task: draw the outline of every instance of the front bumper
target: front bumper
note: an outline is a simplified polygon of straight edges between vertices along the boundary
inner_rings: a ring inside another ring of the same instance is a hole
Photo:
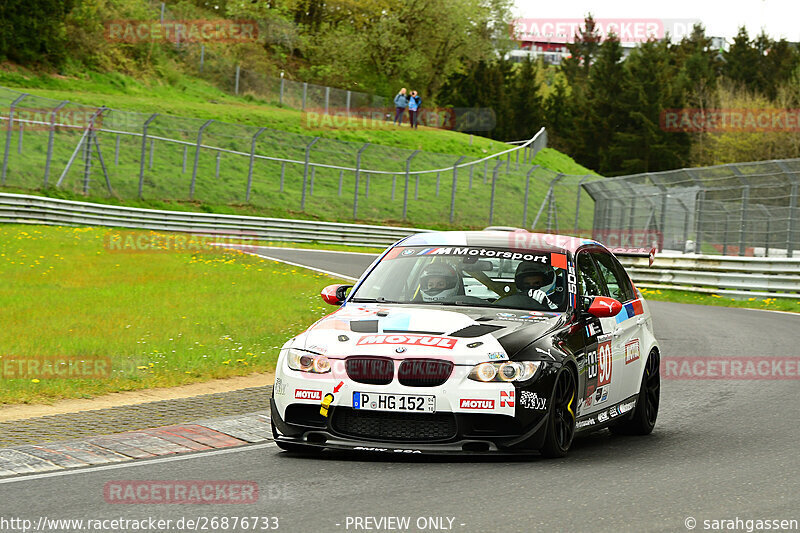
[[[328,418],[319,414],[319,407],[295,404],[289,406],[286,411],[287,419],[281,416],[274,397],[270,402],[276,441],[330,449],[343,449],[365,452],[401,454],[476,454],[529,453],[541,447],[545,435],[547,415],[541,415],[537,422],[524,426],[515,417],[487,414],[469,414],[446,412],[422,414],[369,411],[360,412],[344,406],[330,407]]]

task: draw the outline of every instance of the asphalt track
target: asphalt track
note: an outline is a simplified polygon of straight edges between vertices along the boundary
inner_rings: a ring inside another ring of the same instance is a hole
[[[577,440],[566,459],[415,459],[334,454],[320,458],[302,458],[280,451],[271,443],[213,452],[64,472],[53,475],[18,477],[0,483],[0,520],[15,517],[37,520],[42,516],[59,519],[144,518],[171,519],[222,516],[278,516],[281,532],[398,531],[402,529],[356,527],[354,517],[409,517],[409,531],[687,531],[694,518],[697,532],[706,530],[704,520],[800,520],[799,380],[666,380],[662,382],[662,404],[655,432],[648,437],[617,437],[603,431]],[[656,331],[665,356],[800,356],[800,316],[751,310],[651,302]],[[258,503],[246,505],[126,505],[106,503],[102,491],[106,481],[131,480],[245,480],[257,482],[262,492]],[[317,253],[269,249],[263,255],[328,270],[356,278],[371,261],[370,256]],[[445,517],[440,528],[423,527],[428,517]]]

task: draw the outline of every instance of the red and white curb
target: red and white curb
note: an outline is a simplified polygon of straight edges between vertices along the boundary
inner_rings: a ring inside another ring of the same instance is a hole
[[[269,416],[265,412],[200,421],[189,424],[174,425],[109,435],[88,437],[79,439],[34,445],[24,445],[0,449],[0,478],[18,475],[56,471],[65,469],[107,464],[179,454],[240,446],[272,440]]]

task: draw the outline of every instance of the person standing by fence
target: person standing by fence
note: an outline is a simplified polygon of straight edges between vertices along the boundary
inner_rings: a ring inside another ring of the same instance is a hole
[[[401,88],[399,92],[395,97],[394,100],[396,111],[394,122],[396,124],[402,125],[403,115],[408,105],[408,98],[406,94],[406,88]]]
[[[408,99],[408,106],[410,121],[410,126],[416,129],[418,125],[418,113],[421,102],[421,98],[419,97],[417,91],[412,91],[410,96]]]

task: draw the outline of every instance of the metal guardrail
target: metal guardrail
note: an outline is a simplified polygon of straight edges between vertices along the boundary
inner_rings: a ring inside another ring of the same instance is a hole
[[[18,194],[0,193],[0,223],[11,223],[98,226],[232,236],[243,239],[301,242],[317,242],[329,244],[387,246],[408,235],[432,230],[413,228],[283,219],[248,216],[145,209],[92,203]],[[653,267],[648,267],[648,258],[620,257],[621,261],[637,285],[646,288],[664,288],[742,297],[800,298],[800,259],[688,255],[657,255]]]
[[[428,231],[423,229],[271,218],[247,216],[145,209],[74,201],[27,195],[0,193],[0,223],[15,223],[78,226],[99,226],[171,232],[210,233],[217,236],[231,236],[242,239],[307,242],[348,245],[387,246],[408,235]]]
[[[726,256],[681,255],[677,256],[657,255],[652,267],[648,267],[648,259],[623,257],[619,259],[637,285],[644,288],[681,290],[694,292],[742,297],[751,297],[794,298],[800,300],[800,259],[782,258],[761,258]]]

